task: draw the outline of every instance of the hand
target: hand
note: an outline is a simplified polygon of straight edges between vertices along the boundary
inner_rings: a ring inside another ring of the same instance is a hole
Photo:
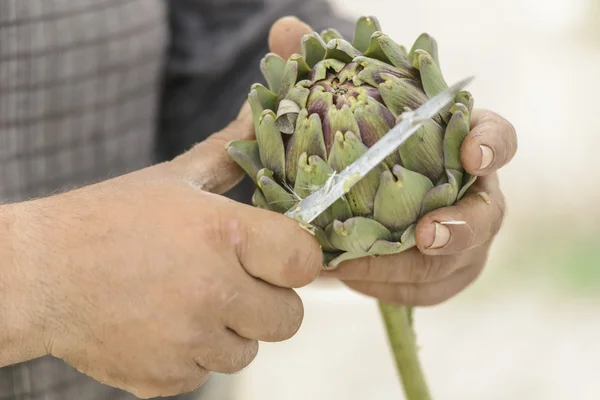
[[[413,306],[423,306],[439,304],[458,294],[477,278],[485,265],[490,247],[503,222],[505,210],[505,200],[499,186],[497,170],[511,161],[517,151],[517,138],[513,126],[502,117],[489,111],[474,110],[472,118],[472,129],[463,144],[461,151],[462,162],[468,173],[480,177],[464,198],[454,206],[437,210],[423,217],[417,226],[416,237],[417,247],[397,255],[357,259],[342,263],[336,270],[323,272],[323,276],[339,278],[352,289],[387,302]],[[444,225],[440,223],[463,220],[466,225]],[[489,204],[480,196],[479,192],[486,192]]]
[[[210,372],[231,373],[241,370],[253,360],[258,350],[258,341],[279,341],[288,339],[299,329],[303,316],[302,301],[292,289],[304,286],[315,280],[323,263],[318,243],[295,222],[284,216],[237,203],[217,195],[233,187],[244,176],[223,149],[229,140],[251,137],[253,133],[250,115],[244,107],[236,121],[184,155],[172,161],[101,183],[51,197],[8,206],[2,210],[8,222],[0,224],[0,229],[10,225],[13,250],[8,257],[4,244],[0,249],[0,317],[5,329],[0,330],[0,366],[24,360],[16,353],[23,347],[31,357],[52,354],[99,381],[128,391],[142,398],[173,395],[194,390],[206,380]],[[301,39],[290,34],[271,38],[271,50],[287,57]],[[289,20],[282,20],[274,29],[284,29]],[[16,261],[7,269],[7,263],[14,257]]]

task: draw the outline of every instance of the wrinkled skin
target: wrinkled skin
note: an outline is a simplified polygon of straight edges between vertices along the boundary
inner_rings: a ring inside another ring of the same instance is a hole
[[[499,185],[497,170],[508,163],[514,157],[517,147],[517,140],[514,128],[508,121],[493,112],[482,110],[474,110],[471,131],[463,144],[461,158],[467,172],[480,177],[464,198],[452,207],[439,209],[423,217],[417,226],[416,237],[417,247],[397,255],[358,259],[342,263],[337,270],[321,273],[326,276],[339,278],[352,289],[388,302],[413,306],[435,305],[445,301],[461,292],[477,278],[485,266],[490,248],[502,225],[506,209],[505,199]],[[483,155],[479,145],[485,145],[493,149],[494,155],[490,165],[480,170]],[[464,221],[466,225],[436,225],[437,222]],[[485,192],[489,198],[489,204],[480,196],[479,192]],[[436,227],[438,232],[436,241]]]
[[[469,189],[467,195],[452,207],[439,209],[423,217],[417,226],[416,238],[417,247],[397,255],[363,258],[344,262],[335,270],[321,272],[323,276],[338,278],[351,288],[364,294],[392,303],[413,306],[422,306],[439,304],[461,292],[477,278],[485,266],[489,250],[503,222],[506,207],[504,196],[500,188],[497,171],[511,161],[517,150],[517,136],[514,128],[506,119],[491,111],[475,109],[472,116],[471,129],[461,148],[461,162],[468,173],[479,177],[475,185]],[[289,39],[289,47],[282,54],[288,57],[299,49],[294,45],[303,35],[314,31],[308,25],[293,18],[284,18],[273,26],[271,38],[287,35]],[[463,220],[467,225],[440,225],[435,223]],[[486,192],[489,198],[489,204],[480,196],[478,192]],[[484,157],[481,146],[487,146]],[[439,233],[436,241],[436,228]]]
[[[240,177],[224,150],[224,144],[233,139],[242,139],[253,134],[251,114],[244,107],[235,121],[175,160],[86,187],[49,197],[0,207],[0,234],[6,238],[0,249],[0,367],[25,361],[51,354],[102,383],[128,391],[141,398],[175,395],[191,391],[206,381],[212,372],[233,373],[245,368],[257,354],[259,341],[272,342],[287,340],[297,332],[303,319],[303,302],[293,289],[307,285],[317,278],[322,264],[321,250],[313,237],[289,218],[235,202],[219,195],[236,186]],[[271,51],[278,52],[287,47],[286,36],[272,41]]]

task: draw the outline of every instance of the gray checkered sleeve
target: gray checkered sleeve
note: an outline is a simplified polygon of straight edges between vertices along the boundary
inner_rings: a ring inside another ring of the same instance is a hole
[[[168,35],[163,0],[0,0],[0,202],[11,202],[46,195],[56,191],[87,184],[149,165],[154,149],[156,109],[158,85]],[[105,400],[135,399],[128,394],[103,385],[80,373],[60,360],[50,357],[43,358],[0,369],[0,400]]]
[[[90,183],[148,165],[154,149],[154,124],[158,82],[167,35],[162,0],[0,0],[0,201],[5,202],[46,195],[54,191]]]
[[[227,124],[236,114],[253,82],[262,80],[257,67],[260,59],[268,50],[265,45],[270,24],[284,14],[296,14],[317,29],[335,25],[348,36],[351,26],[335,17],[323,0],[0,0],[0,203],[15,202],[99,181],[147,166],[154,162],[172,158]],[[0,400],[134,400],[133,396],[94,381],[55,357],[42,358],[0,369]],[[229,390],[215,394],[214,387],[229,389],[229,376],[217,376],[196,393],[177,397],[177,400],[231,399]],[[247,201],[252,190],[251,183],[247,181],[227,195],[239,201]]]

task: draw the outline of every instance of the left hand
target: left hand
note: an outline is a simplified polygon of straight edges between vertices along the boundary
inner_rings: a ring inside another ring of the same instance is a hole
[[[497,171],[512,160],[517,150],[517,136],[514,128],[507,120],[492,112],[484,110],[473,110],[471,131],[462,145],[461,160],[467,172],[480,177],[463,199],[453,206],[437,210],[423,217],[417,227],[416,237],[417,247],[397,255],[357,259],[344,262],[335,270],[322,271],[322,276],[339,278],[352,289],[388,302],[416,306],[434,305],[445,301],[459,293],[475,280],[485,265],[490,247],[503,222],[505,210],[505,200],[499,186]],[[281,18],[274,24],[269,35],[270,47],[285,58],[298,51],[298,44],[302,35],[312,32],[311,27],[293,17]],[[439,222],[464,221],[467,225],[441,225]],[[486,203],[479,193],[484,192],[489,196],[490,204]]]
[[[451,207],[439,209],[424,216],[417,225],[416,238],[417,247],[396,255],[356,259],[342,263],[337,269],[321,272],[322,276],[339,278],[352,289],[387,302],[411,306],[423,306],[439,304],[458,294],[477,278],[485,265],[490,247],[503,222],[505,210],[505,200],[499,186],[497,170],[511,161],[517,151],[517,137],[514,127],[506,120],[493,112],[482,110],[473,110],[471,131],[461,147],[461,160],[467,172],[480,177],[459,202]],[[439,223],[464,220],[465,225],[444,225]],[[489,198],[489,204],[480,196],[479,192],[485,192]]]

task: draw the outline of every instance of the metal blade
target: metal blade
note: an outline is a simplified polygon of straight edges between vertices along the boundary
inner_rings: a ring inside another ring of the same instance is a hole
[[[311,222],[330,207],[333,203],[349,192],[351,188],[394,151],[423,126],[424,122],[432,118],[447,105],[453,102],[456,97],[474,78],[469,77],[446,89],[412,112],[406,112],[402,114],[402,120],[365,153],[340,173],[332,175],[326,184],[301,201],[297,206],[288,211],[285,215],[307,224]]]

